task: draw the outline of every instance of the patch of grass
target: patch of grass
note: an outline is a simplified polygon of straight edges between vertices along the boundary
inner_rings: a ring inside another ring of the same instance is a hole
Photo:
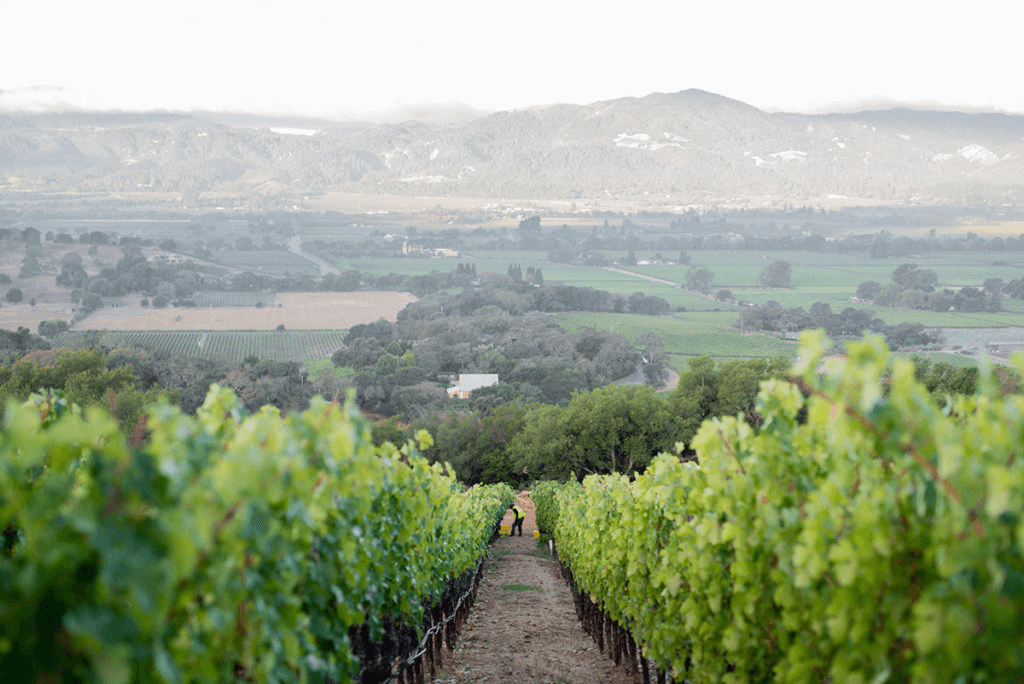
[[[330,358],[322,358],[304,361],[304,365],[309,373],[309,377],[315,380],[325,373],[331,376],[335,379],[340,379],[354,376],[355,372],[351,367],[335,367]]]
[[[885,307],[867,306],[859,306],[855,308],[861,308],[872,311],[874,315],[880,318],[888,325],[894,325],[901,322],[920,323],[926,327],[933,328],[988,328],[1019,327],[1024,326],[1024,315],[1017,313],[993,313],[979,312],[973,313],[951,312],[942,313],[923,310],[915,310]]]
[[[552,536],[547,534],[542,534],[537,540],[537,545],[533,552],[534,556],[546,559],[552,559],[552,555],[549,549],[548,543],[552,538]]]
[[[918,351],[919,352],[895,352],[892,354],[893,358],[911,359],[915,356],[923,358],[933,363],[945,363],[957,368],[966,367],[977,367],[981,365],[981,359],[953,353],[934,352],[926,353]]]
[[[632,314],[578,313],[558,314],[560,325],[573,332],[585,325],[600,331],[618,332],[634,343],[645,333],[652,332],[660,336],[671,359],[670,364],[678,368],[677,357],[708,355],[725,358],[748,358],[781,355],[792,356],[796,351],[796,344],[781,340],[775,336],[761,333],[743,334],[735,326],[739,312],[685,312],[664,316],[644,316]],[[685,367],[685,360],[680,362]]]

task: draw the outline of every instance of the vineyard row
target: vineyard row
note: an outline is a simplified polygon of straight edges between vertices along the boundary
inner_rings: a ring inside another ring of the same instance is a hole
[[[912,363],[893,359],[879,338],[848,344],[844,358],[823,362],[822,342],[808,335],[801,346],[800,364],[790,382],[766,382],[759,397],[760,429],[754,429],[738,416],[705,421],[692,443],[700,464],[662,453],[641,476],[593,475],[567,484],[539,483],[532,488],[540,528],[554,534],[560,560],[571,572],[572,584],[676,681],[709,682],[1024,682],[1024,457],[1024,396],[1001,394],[996,382],[984,382],[982,392],[938,406],[914,377]]]
[[[146,443],[135,448],[103,409],[80,410],[55,393],[35,395],[25,405],[8,404],[0,434],[0,681],[154,682],[377,682],[419,679],[445,641],[449,645],[475,594],[481,560],[514,493],[506,484],[464,489],[446,468],[428,464],[418,451],[431,443],[427,432],[401,448],[373,446],[369,424],[351,404],[343,407],[316,399],[308,410],[283,417],[271,407],[244,418],[233,392],[214,386],[194,418],[165,403],[149,408]]]
[[[82,340],[99,333],[104,343],[112,347],[129,346],[146,347],[197,358],[216,359],[239,362],[251,354],[262,360],[303,362],[308,360],[327,358],[342,346],[346,330],[325,330],[295,331],[281,330],[277,331],[122,331],[66,331],[53,339],[54,348],[73,347]]]

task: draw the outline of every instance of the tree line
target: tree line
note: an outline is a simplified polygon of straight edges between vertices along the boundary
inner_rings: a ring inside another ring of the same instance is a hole
[[[641,350],[634,347],[622,334],[585,328],[574,332],[564,331],[553,319],[537,316],[515,315],[483,300],[481,307],[460,309],[454,301],[450,311],[444,314],[437,305],[422,302],[406,308],[396,323],[381,322],[354,326],[347,334],[342,347],[331,357],[337,367],[353,369],[351,382],[359,405],[365,410],[387,416],[401,414],[409,419],[442,409],[450,403],[444,388],[462,373],[499,374],[499,385],[474,391],[468,404],[483,411],[519,398],[555,404],[568,403],[573,391],[593,389],[633,373],[640,363],[640,354],[655,355],[654,363],[665,369],[668,357],[653,338]]]
[[[1002,310],[1002,296],[1004,292],[1015,298],[1024,288],[1018,288],[1016,280],[1005,286],[1001,278],[986,278],[980,287],[937,288],[938,276],[934,271],[920,267],[912,263],[902,263],[894,270],[889,284],[883,285],[875,281],[866,281],[857,286],[856,296],[877,305],[915,309],[925,309],[937,312],[957,311],[962,312],[997,312]],[[1024,279],[1018,279],[1023,285]]]
[[[434,445],[426,454],[435,461],[450,463],[465,483],[505,481],[521,487],[535,480],[567,480],[573,472],[578,478],[593,473],[641,473],[659,452],[675,453],[686,460],[696,458],[689,446],[701,425],[707,418],[739,415],[756,429],[762,421],[755,407],[761,381],[788,377],[790,361],[783,357],[715,362],[709,355],[691,359],[676,388],[666,395],[659,395],[651,387],[614,385],[574,393],[568,404],[561,406],[521,400],[505,403],[489,411],[449,412],[414,422],[410,430],[425,428],[434,436]],[[948,364],[913,356],[915,374],[937,402],[944,404],[949,396],[975,394],[980,378],[976,367],[958,368]],[[1019,372],[1002,366],[993,372],[1004,393],[1020,392],[1023,386]],[[394,423],[382,425],[376,439],[399,439],[403,432]]]
[[[78,349],[51,349],[45,340],[22,328],[18,332],[0,331],[0,343],[17,344],[17,351],[8,347],[6,363],[0,365],[0,409],[9,399],[24,401],[31,393],[44,389],[62,390],[69,400],[82,406],[98,405],[107,409],[127,432],[144,426],[142,413],[145,406],[161,399],[179,406],[187,413],[194,413],[201,405],[211,384],[218,384],[235,390],[246,410],[254,412],[266,404],[288,411],[305,409],[314,395],[337,396],[339,391],[331,382],[311,380],[301,363],[264,361],[251,357],[239,363],[174,355],[165,351],[141,348],[113,349],[104,346],[96,339],[83,338]]]
[[[390,407],[408,410],[378,421],[373,430],[375,442],[403,443],[420,428],[431,432],[435,442],[426,454],[435,462],[449,462],[465,484],[502,481],[522,485],[537,479],[566,479],[570,473],[642,472],[657,453],[668,452],[692,459],[688,446],[706,418],[740,414],[755,429],[760,423],[755,401],[761,381],[788,375],[789,361],[783,357],[715,362],[709,355],[691,359],[676,388],[663,396],[649,386],[608,384],[608,377],[580,382],[587,365],[512,365],[508,378],[495,387],[477,390],[470,401],[419,404],[423,384],[403,385],[403,378],[423,375],[416,346],[402,339],[400,326],[379,322],[354,331],[351,348],[365,344],[366,356],[348,382],[328,378],[310,379],[300,364],[247,359],[238,364],[174,356],[162,351],[92,348],[49,351],[45,341],[23,329],[15,333],[0,331],[0,343],[7,344],[8,362],[0,366],[0,406],[47,388],[63,391],[69,400],[83,406],[99,405],[111,412],[125,430],[141,438],[145,435],[144,407],[162,399],[180,406],[186,413],[195,413],[213,382],[233,389],[248,413],[270,404],[285,412],[304,410],[316,394],[342,400],[348,391],[358,392],[362,409],[373,414],[375,392],[391,393]],[[593,356],[592,372],[610,362],[605,372],[616,374],[635,361],[634,350],[615,336],[586,330],[549,337],[543,348],[571,347],[581,360]],[[974,394],[980,381],[977,367],[960,368],[914,356],[915,374],[939,403],[949,396]],[[1004,392],[1020,392],[1024,386],[1017,371],[998,366],[994,376]],[[468,328],[480,327],[486,319],[463,320]],[[442,341],[422,356],[429,358],[448,343]],[[387,339],[382,352],[373,362],[374,347]],[[481,358],[500,361],[501,352],[489,355],[485,349]],[[537,331],[526,327],[521,334],[530,337]],[[483,326],[493,334],[498,331],[490,324]]]
[[[860,337],[867,332],[882,334],[891,350],[929,346],[939,341],[938,335],[919,323],[903,322],[890,326],[867,310],[847,307],[837,314],[833,312],[829,303],[815,302],[808,311],[800,307],[784,308],[776,301],[769,301],[762,304],[745,306],[740,312],[737,328],[745,332],[762,331],[795,334],[805,330],[823,328],[832,339],[852,339]]]
[[[412,429],[426,428],[434,436],[434,444],[426,453],[430,459],[451,464],[461,480],[468,483],[505,481],[519,486],[540,479],[566,480],[572,472],[580,476],[597,472],[641,473],[657,453],[678,451],[677,445],[686,446],[706,417],[739,413],[752,416],[759,381],[784,375],[789,365],[785,358],[730,361],[717,366],[709,356],[690,360],[690,370],[683,374],[679,385],[666,398],[649,386],[613,385],[573,393],[565,405],[520,400],[504,403],[488,411],[446,412],[413,423]]]

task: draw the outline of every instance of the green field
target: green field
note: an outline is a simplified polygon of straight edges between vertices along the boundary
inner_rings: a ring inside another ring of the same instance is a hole
[[[431,258],[398,256],[393,258],[366,258],[336,259],[332,262],[329,256],[323,257],[342,271],[351,270],[378,275],[396,274],[402,276],[427,275],[434,272],[448,273],[455,270],[459,263],[473,263],[470,259],[457,258],[435,259]],[[501,273],[507,270],[507,263]]]
[[[354,373],[353,369],[346,367],[336,367],[328,356],[328,358],[323,358],[306,360],[304,364],[309,374],[310,378],[315,380],[326,375],[335,379],[340,379],[346,377],[351,377]]]
[[[759,286],[758,277],[765,266],[777,260],[791,263],[792,287],[798,288],[823,286],[849,288],[852,294],[860,283],[871,280],[884,284],[891,282],[891,274],[902,263],[912,263],[923,269],[933,270],[938,275],[939,287],[980,286],[986,278],[995,277],[1008,281],[1024,276],[1024,258],[1020,255],[997,252],[932,252],[921,256],[874,259],[864,255],[838,254],[799,251],[759,252],[743,251],[695,251],[689,253],[692,263],[688,266],[656,265],[626,267],[638,273],[683,283],[689,268],[706,268],[714,273],[712,290]]]
[[[672,356],[671,366],[681,370],[686,368],[686,358],[707,355],[719,358],[746,358],[781,355],[789,357],[796,352],[796,344],[765,333],[741,334],[735,326],[738,316],[735,312],[682,312],[666,316],[648,316],[628,314],[570,313],[558,314],[558,319],[567,330],[576,331],[583,327],[590,327],[600,331],[618,332],[634,343],[645,333],[654,333],[662,338],[666,351]]]

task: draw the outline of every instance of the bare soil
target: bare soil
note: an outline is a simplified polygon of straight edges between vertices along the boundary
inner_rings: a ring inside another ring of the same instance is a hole
[[[583,631],[577,619],[571,595],[546,545],[539,545],[532,532],[536,529],[534,510],[526,492],[517,497],[526,515],[522,536],[500,536],[490,547],[478,596],[452,655],[448,657],[435,682],[444,684],[483,683],[623,683],[633,681],[628,670],[615,664]],[[509,524],[513,516],[508,512],[504,523]]]

